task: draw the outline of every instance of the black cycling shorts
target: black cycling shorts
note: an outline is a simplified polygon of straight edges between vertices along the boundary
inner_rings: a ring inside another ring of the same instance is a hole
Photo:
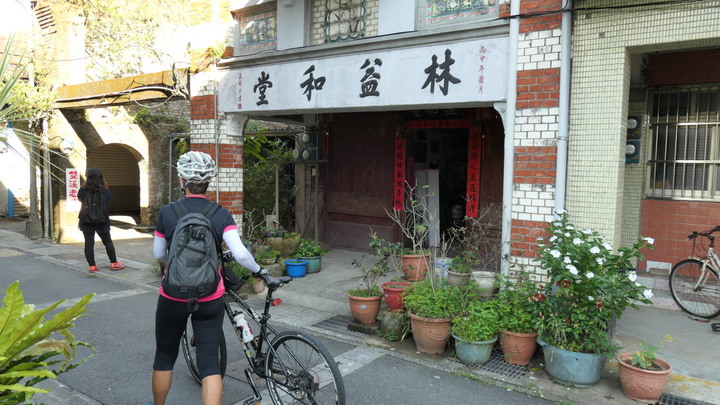
[[[220,374],[219,357],[219,345],[224,316],[224,302],[222,298],[210,301],[199,303],[199,308],[194,312],[190,313],[187,302],[174,301],[159,295],[156,313],[155,333],[156,339],[156,349],[153,370],[160,371],[167,371],[172,370],[178,355],[181,338],[186,326],[188,316],[190,316],[194,332],[197,361],[197,365],[201,379],[211,375]]]

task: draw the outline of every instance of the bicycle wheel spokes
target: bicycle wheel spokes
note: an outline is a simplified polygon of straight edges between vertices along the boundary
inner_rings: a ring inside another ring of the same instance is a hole
[[[279,335],[272,343],[272,349],[267,353],[266,369],[268,390],[275,405],[298,404],[345,404],[344,388],[340,373],[334,360],[324,347],[317,343],[310,337],[291,332],[286,332]]]
[[[700,280],[702,273],[702,262],[694,259],[688,259],[677,264],[673,269],[670,276],[670,287],[673,297],[680,307],[687,312],[693,315],[704,318],[712,318],[720,314],[720,281],[715,270],[707,267],[704,279]]]

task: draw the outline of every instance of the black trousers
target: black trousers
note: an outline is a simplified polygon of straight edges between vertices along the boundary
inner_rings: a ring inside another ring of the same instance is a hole
[[[94,248],[94,241],[95,231],[91,231],[89,232],[83,232],[84,238],[84,253],[89,266],[95,265]],[[117,262],[116,252],[109,232],[103,233],[97,232],[106,250],[109,259],[111,263]]]

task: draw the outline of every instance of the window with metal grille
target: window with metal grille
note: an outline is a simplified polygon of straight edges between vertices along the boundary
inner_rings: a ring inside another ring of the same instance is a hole
[[[650,130],[648,138],[648,179],[646,193],[646,197],[704,200],[720,200],[720,110],[720,86],[677,87],[657,88],[652,90],[652,104],[650,116]]]

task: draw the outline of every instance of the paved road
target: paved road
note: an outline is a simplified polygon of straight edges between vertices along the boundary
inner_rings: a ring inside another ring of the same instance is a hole
[[[153,321],[157,280],[151,280],[144,284],[120,281],[100,275],[92,275],[39,253],[43,246],[29,245],[25,248],[0,247],[0,285],[6,286],[18,279],[26,302],[41,306],[51,304],[60,299],[75,299],[93,291],[97,295],[89,306],[89,314],[76,322],[73,332],[77,338],[90,343],[97,349],[97,353],[78,368],[60,376],[59,382],[44,382],[44,386],[54,389],[51,394],[34,396],[34,403],[61,404],[105,404],[109,405],[146,404],[151,398],[149,383],[153,352]],[[354,405],[394,403],[400,405],[421,403],[438,404],[542,404],[548,402],[499,387],[490,386],[395,355],[386,349],[363,346],[327,336],[320,337],[339,362],[344,374],[348,403]],[[169,400],[170,405],[200,404],[200,390],[179,358],[177,364],[173,387]],[[224,404],[234,404],[251,393],[247,385],[234,377],[243,366],[241,352],[232,344],[229,348],[230,375],[226,379]],[[80,356],[91,354],[88,350],[80,348]],[[276,319],[282,327],[280,310]]]

